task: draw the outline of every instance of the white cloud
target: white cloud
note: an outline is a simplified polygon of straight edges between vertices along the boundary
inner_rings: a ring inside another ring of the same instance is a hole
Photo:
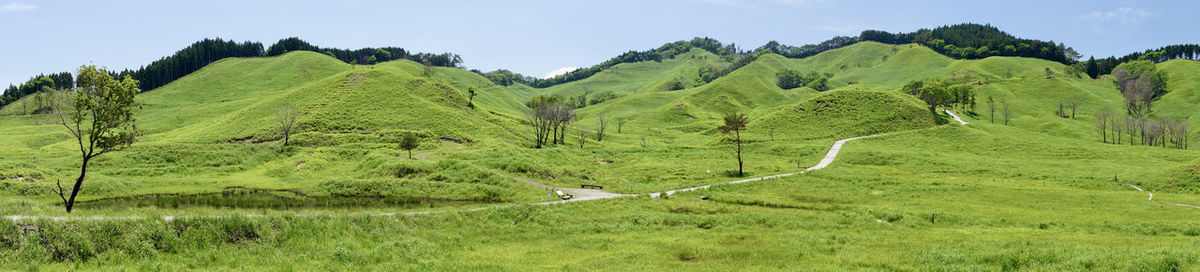
[[[26,11],[36,9],[38,6],[30,4],[15,2],[3,6],[0,6],[0,11]]]
[[[1125,26],[1134,26],[1152,14],[1148,11],[1134,8],[1123,7],[1110,11],[1095,11],[1081,15],[1079,19],[1096,22],[1116,22]]]
[[[555,70],[545,75],[543,78],[551,78],[555,76],[561,75],[578,69],[580,68],[572,66],[570,67],[563,67]]]

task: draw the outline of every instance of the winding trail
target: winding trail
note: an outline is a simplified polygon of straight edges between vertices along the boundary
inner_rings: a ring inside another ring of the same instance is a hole
[[[1200,209],[1200,206],[1197,206],[1185,204],[1169,202],[1158,201],[1154,201],[1154,195],[1150,192],[1132,184],[1126,183],[1125,184],[1141,192],[1146,192],[1149,196],[1148,201],[1161,203],[1163,204],[1191,208],[1196,209]]]

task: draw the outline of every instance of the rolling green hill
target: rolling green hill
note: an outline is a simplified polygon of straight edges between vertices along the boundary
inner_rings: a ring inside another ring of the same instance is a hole
[[[888,270],[1128,270],[1197,267],[1195,209],[1168,203],[1200,204],[1197,150],[1101,143],[1093,118],[1101,109],[1123,112],[1122,95],[1110,78],[1073,77],[1062,63],[1014,56],[954,60],[916,43],[895,45],[865,41],[802,58],[768,54],[706,85],[697,78],[701,67],[730,65],[728,60],[700,48],[662,60],[618,64],[586,78],[540,89],[519,84],[500,86],[474,72],[401,60],[355,67],[323,54],[299,51],[272,57],[223,59],[163,87],[138,95],[137,123],[146,133],[132,148],[100,157],[92,165],[80,199],[94,204],[69,216],[146,216],[125,222],[138,228],[125,232],[110,231],[123,223],[42,220],[32,223],[62,243],[22,240],[18,227],[0,227],[0,262],[95,268],[114,264],[152,263],[154,268],[193,268],[206,261],[252,268],[463,270],[642,270],[650,269],[779,270],[790,268]],[[74,140],[48,114],[29,114],[27,97],[0,110],[0,214],[64,216],[50,187],[74,179],[79,167]],[[654,199],[643,196],[552,205],[523,205],[557,198],[531,181],[563,189],[598,184],[608,193],[645,194],[735,180],[737,165],[727,139],[716,130],[723,114],[736,111],[750,116],[744,140],[747,177],[797,172],[819,162],[837,139],[887,133],[846,144],[829,168],[781,178],[713,187]],[[525,103],[537,95],[578,96],[611,91],[615,98],[578,109],[562,143],[535,149]],[[1169,75],[1168,92],[1153,103],[1153,116],[1194,121],[1200,96],[1200,61],[1174,60],[1156,64]],[[900,89],[909,82],[934,78],[969,86],[976,95],[975,107],[952,109],[971,123],[963,126]],[[831,74],[828,91],[777,87],[776,74],[788,70]],[[300,130],[284,148],[275,121],[285,104],[299,109]],[[417,135],[419,142],[411,157],[398,146],[403,135]],[[1075,118],[1058,116],[1060,102],[1080,101]],[[267,208],[280,203],[295,203],[298,211]],[[608,121],[602,141],[598,135],[602,116]],[[1002,120],[1005,107],[1012,113],[1008,125]]]

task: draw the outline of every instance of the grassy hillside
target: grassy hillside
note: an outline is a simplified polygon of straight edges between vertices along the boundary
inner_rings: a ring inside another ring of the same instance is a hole
[[[776,134],[776,139],[806,139],[843,138],[932,127],[941,116],[930,114],[928,107],[918,103],[923,103],[909,96],[893,92],[882,91],[838,90],[823,94],[812,99],[797,104],[785,106],[752,121],[749,127],[761,135],[765,131]]]
[[[90,204],[68,216],[146,216],[150,219],[79,221],[38,220],[0,226],[0,269],[111,268],[174,270],[204,268],[419,270],[791,270],[1189,270],[1200,264],[1194,240],[1200,231],[1192,222],[1197,210],[1165,203],[1200,204],[1196,150],[1103,144],[1092,125],[1095,113],[1105,108],[1121,112],[1122,96],[1110,79],[1069,76],[1062,64],[1038,59],[1003,57],[955,61],[922,46],[863,42],[797,60],[769,54],[709,84],[698,84],[697,69],[728,64],[705,50],[694,50],[660,62],[623,63],[585,79],[541,89],[522,85],[499,86],[468,70],[438,67],[428,74],[423,65],[403,60],[354,67],[318,53],[295,52],[276,57],[225,59],[136,99],[144,104],[135,114],[146,135],[129,149],[102,156],[92,164],[80,199]],[[79,167],[73,140],[45,114],[30,114],[20,101],[0,110],[0,214],[65,216],[49,187],[74,178]],[[818,163],[837,139],[883,133],[888,135],[849,142],[831,167],[784,178],[728,185],[656,199],[636,197],[552,205],[523,205],[555,198],[549,190],[526,183],[532,181],[562,188],[601,185],[609,193],[643,194],[735,180],[737,165],[730,145],[716,129],[724,112],[743,111],[751,117],[744,138],[747,177],[792,173]],[[529,98],[542,94],[577,95],[610,91],[616,99],[580,108],[563,143],[536,149],[524,115]],[[1170,74],[1169,93],[1154,102],[1155,116],[1185,119],[1198,113],[1200,63],[1176,59],[1157,66]],[[976,107],[955,110],[971,124],[962,126],[900,89],[905,83],[932,77],[972,86],[976,94]],[[829,91],[778,88],[775,73],[786,70],[832,74]],[[285,148],[274,123],[281,105],[299,107],[301,130]],[[1081,101],[1074,119],[1057,116],[1059,102]],[[410,153],[399,148],[400,137],[418,135],[418,147]],[[1156,203],[1126,183],[1154,192]],[[597,136],[602,116],[608,121],[603,139]],[[471,87],[477,91],[473,108],[467,107]],[[685,89],[669,90],[668,85],[683,80]],[[403,214],[416,211],[452,211],[434,214]],[[1003,107],[1013,114],[1004,125]]]

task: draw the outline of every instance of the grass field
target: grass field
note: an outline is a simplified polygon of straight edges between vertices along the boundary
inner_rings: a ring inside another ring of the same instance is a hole
[[[355,68],[318,53],[296,52],[272,58],[225,59],[166,86],[139,95],[138,123],[147,134],[129,150],[105,155],[93,163],[80,200],[101,203],[66,215],[49,189],[56,180],[72,181],[79,166],[69,136],[46,116],[25,114],[20,101],[0,110],[0,215],[47,216],[107,216],[98,220],[27,219],[0,226],[0,268],[19,270],[195,270],[199,269],[368,270],[1005,270],[1102,270],[1175,271],[1196,269],[1200,262],[1200,210],[1163,203],[1200,204],[1197,151],[1101,143],[1090,118],[1103,107],[1121,112],[1122,96],[1109,79],[1071,78],[1061,64],[1035,59],[1000,57],[955,61],[921,46],[864,42],[799,60],[770,54],[710,84],[696,84],[695,71],[705,65],[725,65],[719,57],[699,49],[663,61],[622,64],[586,79],[543,89],[498,85],[462,69],[440,68],[427,77],[421,64],[402,60]],[[733,180],[737,164],[717,129],[722,113],[735,110],[748,113],[746,173],[752,177],[794,172],[817,163],[836,139],[875,134],[888,135],[849,142],[831,167],[798,175],[682,193],[663,198],[635,197],[545,205],[547,190],[516,180],[520,177],[563,188],[595,183],[612,193],[643,194]],[[580,95],[586,86],[589,92],[610,91],[618,98],[580,109],[565,144],[536,150],[524,120],[525,101],[538,94]],[[978,106],[960,114],[971,123],[963,127],[898,89],[907,82],[934,77],[976,83]],[[1154,115],[1193,121],[1200,83],[1197,61],[1175,60],[1157,65],[1170,73],[1169,92],[1154,103]],[[784,90],[775,85],[775,73],[786,69],[831,73],[830,91],[819,92],[806,87]],[[302,131],[284,148],[273,125],[276,110],[286,103],[300,108]],[[989,98],[1012,108],[1011,124],[993,123],[983,100]],[[597,130],[601,113],[611,120],[604,141],[577,138],[579,129]],[[399,135],[412,133],[422,138],[413,159],[397,147]],[[1056,117],[1057,103],[1072,99],[1083,102],[1076,119]],[[467,107],[467,87],[479,90],[472,109]],[[680,79],[692,83],[672,92],[666,86]],[[1153,192],[1156,203],[1125,183]],[[266,191],[269,195],[228,193],[244,189]],[[100,205],[113,199],[157,199]],[[1057,72],[1054,80],[1044,77],[1045,67]],[[205,206],[218,201],[241,208]]]

